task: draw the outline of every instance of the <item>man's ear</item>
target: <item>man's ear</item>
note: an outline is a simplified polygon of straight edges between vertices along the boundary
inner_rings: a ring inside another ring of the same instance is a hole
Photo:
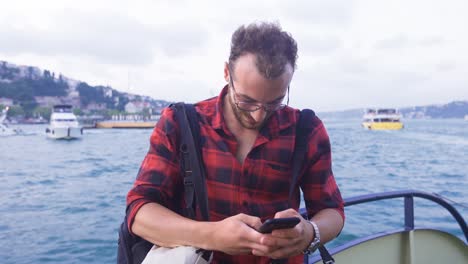
[[[228,62],[224,62],[224,78],[228,84],[229,83],[230,83],[229,65]]]

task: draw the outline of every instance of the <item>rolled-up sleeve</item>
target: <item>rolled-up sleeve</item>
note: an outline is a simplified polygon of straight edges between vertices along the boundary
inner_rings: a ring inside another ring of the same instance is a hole
[[[136,213],[144,204],[154,202],[171,209],[176,208],[174,196],[181,193],[182,183],[180,175],[179,156],[176,148],[179,129],[174,119],[174,111],[170,108],[166,108],[163,112],[159,120],[156,125],[150,138],[150,148],[143,161],[138,172],[137,177],[132,188],[128,193],[127,198],[127,222],[130,232]]]
[[[344,220],[345,219],[344,208],[344,203],[340,192],[334,177],[332,169],[332,157],[329,137],[323,123],[316,117],[313,122],[315,123],[313,130],[309,135],[308,141],[307,164],[305,167],[305,172],[301,180],[301,187],[303,191],[305,203],[309,218],[313,216],[321,210],[328,208],[337,210]]]

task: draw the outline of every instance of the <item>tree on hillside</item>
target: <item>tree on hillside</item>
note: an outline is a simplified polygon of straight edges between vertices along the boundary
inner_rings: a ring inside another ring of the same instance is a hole
[[[44,70],[43,74],[43,78],[46,79],[52,79],[52,77],[49,70]]]
[[[2,61],[2,64],[0,68],[0,79],[2,79],[13,80],[18,73],[19,73],[19,69],[15,68],[11,68],[7,66],[5,61]]]
[[[119,93],[116,98],[115,108],[120,111],[125,111],[125,106],[130,100],[124,95]]]
[[[4,83],[0,82],[0,97],[4,97],[11,98],[16,101],[21,101],[21,96],[28,95],[33,96],[33,91],[31,86],[25,82],[21,80],[17,81],[16,81],[9,83]]]
[[[13,117],[24,116],[25,114],[25,113],[22,107],[18,106],[11,106],[8,111],[8,115],[9,117]]]
[[[80,100],[83,105],[86,106],[93,102],[96,103],[106,104],[107,109],[108,108],[113,108],[114,106],[112,97],[109,97],[105,96],[105,92],[104,92],[107,87],[101,86],[91,86],[84,82],[82,82],[78,84],[77,89],[80,95]]]
[[[50,107],[38,107],[34,109],[34,113],[39,116],[40,116],[45,119],[50,120],[51,113],[52,111]]]
[[[28,69],[28,73],[27,78],[32,79],[33,77],[34,70],[33,67],[30,66],[26,69]]]
[[[26,117],[31,117],[33,114],[34,110],[37,106],[37,104],[34,98],[31,94],[21,94],[18,96],[19,104],[23,109],[25,113]]]

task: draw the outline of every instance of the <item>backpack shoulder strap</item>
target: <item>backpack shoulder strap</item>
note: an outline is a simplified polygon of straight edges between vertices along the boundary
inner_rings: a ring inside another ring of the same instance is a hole
[[[290,184],[289,199],[289,203],[292,204],[292,197],[295,188],[297,184],[297,179],[299,178],[299,174],[302,168],[305,158],[307,151],[307,137],[310,131],[306,128],[311,127],[306,123],[311,121],[315,115],[314,111],[309,109],[305,109],[300,112],[299,119],[296,125],[296,137],[294,151],[292,159],[293,164],[292,167],[292,178]]]
[[[209,221],[209,211],[206,188],[205,176],[205,172],[201,157],[200,134],[199,118],[193,104],[176,103],[170,106],[175,109],[177,122],[179,122],[181,134],[180,150],[181,156],[181,162],[185,174],[184,177],[184,197],[186,206],[185,211],[187,217],[195,218],[196,207],[199,207],[202,217],[205,221]]]
[[[298,177],[303,165],[307,151],[307,137],[310,131],[312,119],[315,115],[314,111],[308,109],[304,109],[300,112],[300,116],[296,128],[296,139],[294,151],[293,156],[293,164],[292,171],[293,175],[292,180],[290,185],[289,200],[291,205],[295,186],[297,185],[297,181]],[[323,244],[319,246],[319,250],[323,263],[330,264],[335,263],[333,258]]]

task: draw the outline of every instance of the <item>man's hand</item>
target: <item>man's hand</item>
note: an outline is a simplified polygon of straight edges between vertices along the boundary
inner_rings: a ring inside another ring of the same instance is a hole
[[[304,249],[309,245],[314,235],[312,226],[296,211],[292,209],[287,209],[287,210],[276,213],[274,218],[293,217],[299,217],[302,221],[293,228],[275,230],[270,234],[263,234],[260,243],[265,246],[266,246],[267,250],[257,249],[252,249],[252,254],[259,256],[267,256],[273,259],[287,258],[301,254]]]
[[[212,223],[213,227],[210,241],[205,249],[211,249],[221,251],[231,255],[250,254],[255,250],[262,252],[268,251],[268,246],[261,243],[263,235],[256,230],[262,225],[260,218],[243,214],[240,214],[227,218],[221,221]]]

